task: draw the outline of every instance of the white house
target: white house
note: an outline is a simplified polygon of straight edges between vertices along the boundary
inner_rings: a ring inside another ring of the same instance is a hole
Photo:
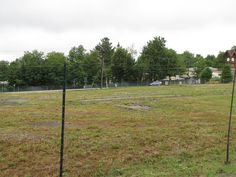
[[[8,85],[10,83],[7,81],[0,81],[0,85]]]
[[[212,72],[212,78],[220,78],[221,76],[222,71],[221,71],[217,68],[209,67],[209,68]]]

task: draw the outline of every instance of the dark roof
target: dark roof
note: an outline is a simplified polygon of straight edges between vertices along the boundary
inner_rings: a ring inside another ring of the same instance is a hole
[[[236,50],[228,50],[224,53],[224,57],[227,58],[236,58]]]

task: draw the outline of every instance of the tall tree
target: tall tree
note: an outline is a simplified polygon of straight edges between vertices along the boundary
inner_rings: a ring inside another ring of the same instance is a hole
[[[136,79],[134,69],[135,61],[131,54],[132,53],[129,53],[127,49],[125,49],[118,45],[112,57],[112,65],[111,67],[113,79],[116,82],[122,83],[120,82],[125,81],[127,82],[129,81],[133,81]]]
[[[185,63],[183,56],[181,54],[177,54],[177,67],[180,73],[181,74],[185,73],[188,69]]]
[[[59,52],[51,52],[47,54],[44,64],[44,81],[45,85],[53,86],[57,87],[62,85],[63,81],[63,74],[65,58],[64,54]]]
[[[30,52],[29,51],[25,52],[23,56],[19,59],[21,71],[21,78],[23,81],[25,85],[32,86],[37,86],[42,85],[44,84],[43,77],[43,68],[44,56],[43,52],[40,52],[36,50]]]
[[[205,57],[207,67],[217,67],[217,61],[215,56],[213,55],[207,55],[206,58]]]
[[[142,64],[140,66],[144,73],[142,75],[142,80],[146,80],[151,81],[164,78],[166,74],[166,71],[165,66],[163,66],[164,61],[166,64],[168,59],[164,58],[165,46],[166,39],[159,37],[154,37],[154,39],[149,41],[146,46],[144,46],[140,57],[138,63]],[[164,71],[163,69],[164,67]]]
[[[155,37],[154,39],[148,42],[146,46],[144,46],[141,55],[138,60],[138,65],[139,69],[143,72],[141,75],[142,76],[141,80],[153,81],[158,79],[162,79],[166,77],[167,75],[171,75],[174,74],[173,72],[176,67],[177,63],[177,56],[175,51],[171,49],[167,49],[165,46],[166,42],[164,38],[160,37]]]
[[[165,49],[165,53],[164,54],[166,55],[164,55],[167,61],[167,65],[164,61],[162,65],[166,65],[166,73],[168,77],[169,75],[169,80],[171,77],[172,76],[173,76],[181,74],[181,70],[176,66],[178,66],[177,63],[178,65],[177,61],[178,63],[177,58],[178,58],[177,55],[176,51],[172,49]]]
[[[105,78],[106,87],[107,87],[109,82],[111,78],[111,58],[113,54],[114,50],[113,46],[112,48],[112,43],[111,43],[109,38],[106,37],[101,40],[101,41],[96,47],[96,48],[99,53],[99,55],[101,63],[101,87],[103,86],[103,82],[104,82],[103,78]]]
[[[207,65],[206,66],[206,61],[201,55],[197,54],[195,58],[194,69],[195,73],[195,77],[198,78],[200,78],[200,74],[202,71]]]
[[[0,61],[0,81],[7,81],[8,79],[8,74],[9,66],[9,62],[5,61]]]
[[[146,82],[148,79],[148,77],[147,77],[149,74],[149,64],[148,59],[140,56],[139,57],[135,64],[135,68],[137,72],[137,78],[140,83]]]
[[[190,68],[194,66],[195,60],[194,54],[188,51],[185,51],[181,54],[184,60],[185,64],[187,68]]]
[[[73,47],[69,52],[68,59],[69,63],[68,70],[68,81],[75,86],[79,86],[80,87],[84,86],[85,72],[83,68],[83,67],[85,60],[86,51],[82,45],[77,46],[79,47]]]
[[[99,54],[97,50],[95,49],[96,50],[91,50],[90,52],[86,54],[83,66],[84,74],[87,81],[87,84],[94,86],[97,86],[100,82],[101,72],[100,68],[101,69],[99,57]]]
[[[25,82],[23,80],[21,70],[21,61],[20,59],[16,59],[16,60],[10,63],[8,73],[8,80],[10,85],[13,86],[18,86],[25,85]]]
[[[225,63],[224,52],[219,52],[216,58],[215,67],[217,68],[221,68],[222,70],[222,66],[223,68]]]
[[[177,66],[179,70],[180,74],[182,74],[187,73],[185,74],[189,76],[190,72],[190,68],[194,66],[195,61],[194,54],[193,54],[188,51],[184,51],[183,53],[176,55],[178,56],[177,59]]]

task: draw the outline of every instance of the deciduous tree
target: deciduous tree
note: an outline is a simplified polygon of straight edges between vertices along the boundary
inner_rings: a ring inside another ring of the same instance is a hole
[[[131,82],[135,80],[136,80],[134,71],[135,61],[131,54],[132,53],[129,53],[127,49],[125,49],[120,46],[118,46],[115,51],[112,57],[112,64],[111,66],[112,74],[114,82],[118,82],[121,83],[122,81],[126,81],[126,82],[130,81]]]
[[[231,82],[233,77],[231,72],[231,68],[230,65],[224,65],[222,72],[221,78],[221,82],[223,83],[227,83]]]

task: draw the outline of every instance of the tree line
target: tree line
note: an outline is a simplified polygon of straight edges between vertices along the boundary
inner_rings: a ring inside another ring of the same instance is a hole
[[[8,81],[10,86],[40,86],[45,85],[58,87],[63,83],[63,72],[64,62],[67,61],[67,78],[68,84],[77,87],[83,87],[84,85],[97,86],[107,86],[111,83],[133,82],[136,83],[146,83],[162,79],[168,76],[180,75],[185,74],[188,68],[195,68],[195,77],[200,78],[204,69],[208,67],[212,67],[222,69],[225,65],[223,52],[219,52],[218,56],[210,55],[204,57],[199,54],[195,55],[188,51],[178,54],[174,49],[166,48],[166,40],[162,37],[155,37],[144,46],[139,56],[135,58],[136,51],[131,48],[125,48],[118,44],[114,47],[109,38],[104,37],[92,50],[88,51],[81,45],[77,46],[70,49],[68,56],[66,56],[62,53],[53,51],[46,54],[37,50],[25,52],[23,56],[11,62],[3,61],[5,60],[0,61],[0,81]]]

